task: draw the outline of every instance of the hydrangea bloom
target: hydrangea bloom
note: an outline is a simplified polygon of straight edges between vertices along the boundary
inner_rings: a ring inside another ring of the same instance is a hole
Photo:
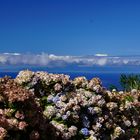
[[[52,100],[54,103],[58,103],[56,102],[60,101],[59,96],[55,96]]]
[[[89,130],[87,128],[83,128],[82,127],[81,132],[84,136],[88,136],[89,134]]]

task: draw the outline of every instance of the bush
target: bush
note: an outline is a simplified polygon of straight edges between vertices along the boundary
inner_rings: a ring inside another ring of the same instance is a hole
[[[44,72],[21,71],[17,77],[13,80],[6,77],[0,80],[0,139],[17,140],[25,139],[36,140],[47,140],[45,139],[54,140],[120,140],[124,139],[128,140],[133,139],[140,140],[140,116],[139,118],[140,110],[140,93],[132,94],[129,92],[122,93],[118,91],[109,91],[104,88],[99,78],[94,78],[88,81],[85,77],[78,77],[74,80],[70,80],[68,75],[58,74],[51,74]]]
[[[132,91],[130,90],[135,89],[140,90],[140,75],[136,75],[132,74],[128,75],[122,74],[120,78],[120,82],[121,84],[124,89],[124,90],[128,91]]]
[[[0,78],[0,139],[20,140],[31,139],[31,140],[44,139],[43,137],[47,137],[45,139],[50,135],[47,131],[53,129],[53,127],[49,125],[48,126],[47,119],[46,117],[44,120],[42,108],[39,106],[35,99],[36,99],[33,93],[17,84],[14,80],[9,78],[10,77]]]

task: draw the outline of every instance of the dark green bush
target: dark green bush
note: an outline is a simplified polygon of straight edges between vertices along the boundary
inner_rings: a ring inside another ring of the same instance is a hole
[[[120,82],[121,86],[125,89],[123,90],[130,91],[133,89],[135,89],[139,90],[140,88],[140,75],[131,74],[127,75],[126,74],[122,74],[120,77]]]

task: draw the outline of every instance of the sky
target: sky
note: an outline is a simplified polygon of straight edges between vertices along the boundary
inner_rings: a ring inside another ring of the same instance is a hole
[[[93,55],[98,53],[103,54],[107,54],[111,56],[126,55],[140,55],[140,0],[21,0],[0,0],[0,53],[4,53],[41,54],[41,53],[54,54],[59,56],[61,55],[78,56]]]

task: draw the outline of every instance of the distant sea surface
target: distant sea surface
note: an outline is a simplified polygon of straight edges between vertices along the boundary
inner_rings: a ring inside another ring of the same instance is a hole
[[[80,76],[84,76],[89,80],[93,78],[93,77],[97,77],[101,79],[102,81],[103,86],[109,88],[111,84],[112,85],[116,86],[120,91],[122,89],[120,83],[119,84],[120,76],[122,74],[118,73],[100,73],[84,72],[51,72],[54,73],[61,73],[65,74],[70,75],[70,78],[73,79],[76,77]],[[4,77],[5,75],[10,76],[13,78],[15,78],[17,76],[18,72],[0,72],[0,77]]]

